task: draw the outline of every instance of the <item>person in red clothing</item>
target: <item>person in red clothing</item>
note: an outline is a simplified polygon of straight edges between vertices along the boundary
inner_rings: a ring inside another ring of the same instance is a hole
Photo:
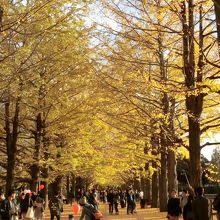
[[[172,190],[170,194],[170,200],[169,198],[167,207],[168,209],[168,213],[167,218],[170,220],[179,220],[179,218],[181,214],[180,200],[181,199],[177,198],[177,194],[175,190]]]

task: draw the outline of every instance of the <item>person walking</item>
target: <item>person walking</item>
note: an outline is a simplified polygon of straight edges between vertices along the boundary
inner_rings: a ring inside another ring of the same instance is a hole
[[[79,188],[76,193],[76,202],[79,203],[80,198],[83,196],[82,191],[83,190]]]
[[[54,218],[55,216],[57,220],[61,220],[60,219],[62,208],[62,202],[59,198],[59,193],[57,192],[55,192],[53,197],[52,198],[49,203],[49,208],[50,210],[51,220],[55,219]]]
[[[1,192],[0,195],[0,220],[3,220],[2,215],[3,211],[4,213],[3,206],[3,205],[5,201],[5,196],[3,192]]]
[[[192,205],[193,197],[192,195],[189,195],[187,199],[187,203],[184,205],[183,210],[183,219],[186,220],[194,220],[193,217]]]
[[[34,216],[36,220],[43,220],[44,214],[44,201],[42,196],[41,193],[39,193],[36,198],[34,202]]]
[[[172,190],[170,194],[170,198],[169,198],[167,207],[168,213],[167,217],[169,218],[167,219],[174,220],[179,220],[179,218],[182,212],[181,213],[180,200],[181,199],[177,198],[177,195],[176,190]]]
[[[25,193],[23,192],[18,196],[17,200],[17,204],[19,208],[18,215],[19,219],[22,219],[22,215],[21,204],[23,199],[24,201],[25,197]]]
[[[23,219],[25,220],[29,218],[26,218],[26,213],[27,215],[28,208],[33,206],[33,200],[31,198],[30,193],[26,193],[24,199],[21,199],[20,204],[20,208],[22,219]]]
[[[80,220],[84,220],[82,219],[88,220],[92,220],[94,219],[94,215],[93,214],[96,210],[92,204],[88,204],[86,198],[87,197],[82,197],[79,201],[80,206],[82,206],[82,210],[81,215],[79,219]]]
[[[135,207],[135,199],[134,194],[132,190],[133,189],[129,189],[127,192],[126,199],[127,197],[127,214],[131,213],[132,214],[134,213]]]
[[[120,199],[119,194],[117,190],[116,189],[113,193],[113,206],[115,210],[115,214],[118,215],[119,215],[119,212],[118,207],[119,201]]]
[[[109,213],[110,215],[113,214],[113,207],[114,199],[113,201],[114,197],[113,190],[110,190],[107,195],[107,201],[109,205]]]
[[[16,203],[16,199],[15,201],[16,194],[14,190],[10,190],[8,193],[8,198],[3,201],[2,204],[2,220],[16,220],[18,215],[17,205]]]
[[[121,208],[125,208],[126,206],[126,198],[125,194],[121,189],[119,192],[120,202]]]
[[[92,193],[90,193],[89,198],[89,203],[93,205],[95,209],[99,210],[98,209],[98,198],[97,193],[95,188],[94,190],[93,188]]]
[[[195,220],[209,220],[209,204],[208,199],[203,196],[204,190],[202,187],[196,187],[195,189],[195,193],[196,197],[195,198],[192,202],[192,207],[193,215]]]
[[[144,193],[142,189],[139,194],[140,201],[140,205],[141,209],[145,208],[145,206]]]
[[[186,205],[188,201],[188,197],[189,195],[187,190],[185,189],[183,189],[182,194],[180,200],[180,206],[182,210],[182,214],[183,212],[184,206]]]

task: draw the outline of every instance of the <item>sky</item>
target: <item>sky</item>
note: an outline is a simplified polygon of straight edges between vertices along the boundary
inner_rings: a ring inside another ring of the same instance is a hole
[[[211,160],[211,156],[213,151],[216,147],[217,146],[206,146],[208,147],[204,147],[201,152],[209,161]]]
[[[116,22],[110,18],[106,17],[106,13],[104,16],[104,12],[101,10],[101,6],[100,8],[96,6],[96,10],[94,10],[94,14],[93,15],[92,13],[87,22],[90,23],[96,22],[100,24],[105,24],[109,26],[114,29],[117,29],[117,25],[118,26]],[[220,147],[219,145],[210,145],[212,146],[207,146],[202,149],[201,153],[209,160],[211,160],[211,157],[214,149],[219,146]],[[220,140],[220,134],[215,134],[215,140],[209,139],[205,139],[206,142],[214,143],[220,141],[217,141],[218,139]],[[98,14],[99,16],[96,15]],[[203,144],[202,142],[201,144]]]
[[[210,145],[203,148],[201,152],[208,160],[211,160],[211,156],[214,149],[218,147],[220,147],[220,145],[219,144],[217,145]],[[218,143],[220,142],[219,139],[220,141],[220,134],[214,134],[214,136],[213,137],[209,139],[206,139],[204,140],[206,144],[206,142],[213,143]],[[201,144],[203,144],[202,142]]]

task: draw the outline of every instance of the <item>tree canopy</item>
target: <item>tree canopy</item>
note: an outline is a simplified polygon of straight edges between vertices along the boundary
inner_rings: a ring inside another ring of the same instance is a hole
[[[39,0],[15,1],[0,0],[0,109],[0,159],[2,186],[7,182],[6,188],[18,187],[28,183],[33,190],[37,190],[39,182],[52,183],[61,177],[71,176],[85,178],[88,184],[119,185],[154,178],[155,173],[164,178],[160,184],[166,189],[177,188],[176,160],[186,158],[190,160],[190,181],[193,186],[201,185],[201,149],[207,146],[220,144],[217,141],[213,143],[206,139],[213,139],[217,133],[220,123],[219,56],[218,23],[218,6],[211,0],[166,1],[162,0],[136,1],[125,0],[121,1],[109,0],[91,1],[55,0],[43,1]],[[212,159],[216,165],[218,153],[216,149]]]

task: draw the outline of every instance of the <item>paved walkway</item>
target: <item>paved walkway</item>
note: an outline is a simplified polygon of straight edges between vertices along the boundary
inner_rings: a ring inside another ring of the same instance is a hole
[[[103,214],[103,216],[102,220],[167,220],[166,215],[168,213],[164,212],[159,212],[159,209],[154,208],[150,208],[140,209],[139,205],[138,207],[137,205],[137,213],[128,215],[126,213],[126,209],[119,209],[119,215],[114,215],[116,214],[110,215],[108,213],[108,205],[106,204],[101,204],[99,207],[99,208]],[[68,220],[69,218],[69,214],[73,214],[73,210],[71,206],[69,205],[64,205],[64,211],[61,216],[61,220]],[[44,220],[49,220],[50,218],[49,212],[47,209],[46,214]],[[76,215],[74,213],[74,220],[78,220],[80,216],[80,213]],[[217,220],[217,219],[214,215],[213,220]],[[180,220],[183,220],[181,217]]]
[[[133,214],[134,215],[131,214],[127,215],[126,209],[119,209],[119,215],[114,215],[116,214],[110,215],[108,213],[108,205],[106,204],[100,204],[99,208],[102,213],[103,213],[103,217],[102,220],[167,220],[165,212],[159,212],[159,209],[145,208],[147,209],[139,209],[141,208],[137,207],[137,213]],[[68,220],[69,218],[68,219],[69,214],[73,214],[72,207],[69,205],[65,205],[64,207],[64,211],[61,216],[61,220]],[[76,215],[74,213],[74,220],[78,220],[80,216],[80,213]],[[49,220],[50,218],[48,210],[46,213],[45,220]]]

